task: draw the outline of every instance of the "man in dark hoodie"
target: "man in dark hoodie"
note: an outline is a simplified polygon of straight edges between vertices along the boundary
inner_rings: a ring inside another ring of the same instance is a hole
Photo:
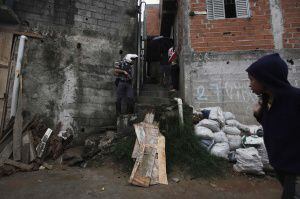
[[[278,175],[278,179],[283,187],[283,191],[282,198],[287,199],[300,198],[300,89],[291,86],[288,80],[288,66],[280,57],[277,53],[262,57],[251,65],[247,70],[250,81],[250,87],[255,94],[259,95],[260,99],[258,104],[254,107],[254,115],[259,123],[263,126],[264,132],[264,139],[270,162]]]

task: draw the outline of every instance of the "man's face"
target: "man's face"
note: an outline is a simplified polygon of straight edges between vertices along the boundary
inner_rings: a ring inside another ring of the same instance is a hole
[[[130,65],[134,65],[136,62],[137,58],[133,58],[131,59],[132,61],[130,64]]]
[[[249,86],[253,93],[257,94],[258,95],[263,94],[263,93],[265,90],[263,85],[252,76],[249,73],[248,76],[250,81],[250,85]]]

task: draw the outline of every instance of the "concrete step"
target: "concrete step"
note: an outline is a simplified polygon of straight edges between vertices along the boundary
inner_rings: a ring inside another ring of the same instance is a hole
[[[138,103],[143,104],[157,105],[162,104],[168,104],[170,103],[170,99],[169,98],[155,97],[143,96],[139,96],[137,100]]]
[[[144,84],[142,90],[145,91],[168,91],[168,89],[163,87],[164,86],[162,86],[158,84]]]
[[[140,94],[140,96],[157,97],[162,98],[169,98],[169,94],[168,91],[161,90],[157,90],[155,91],[142,91]]]

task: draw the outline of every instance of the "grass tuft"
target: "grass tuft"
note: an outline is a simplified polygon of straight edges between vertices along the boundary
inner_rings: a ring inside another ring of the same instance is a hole
[[[175,165],[182,168],[194,177],[211,177],[224,176],[229,165],[226,160],[210,155],[204,148],[200,146],[199,142],[201,141],[194,133],[194,128],[192,122],[192,112],[188,106],[184,106],[184,125],[179,125],[179,119],[177,115],[170,116],[166,118],[165,123],[162,125],[164,129],[163,133],[166,138],[166,147],[167,169],[169,173]]]
[[[167,170],[168,174],[174,166],[178,166],[195,178],[204,177],[215,177],[224,176],[229,167],[227,160],[210,155],[204,148],[200,146],[200,140],[194,133],[194,127],[192,121],[192,109],[186,105],[184,107],[184,125],[180,125],[177,110],[172,114],[162,112],[160,123],[160,130],[166,139],[166,148]],[[134,162],[131,157],[136,137],[132,135],[119,140],[116,144],[113,151],[113,156],[116,161],[122,164],[124,171],[131,172]]]

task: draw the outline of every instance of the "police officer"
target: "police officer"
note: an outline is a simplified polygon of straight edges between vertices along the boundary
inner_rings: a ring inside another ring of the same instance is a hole
[[[119,64],[115,66],[114,72],[117,79],[116,86],[117,84],[117,96],[116,107],[117,115],[121,115],[122,106],[122,102],[123,100],[127,100],[127,113],[133,113],[134,111],[134,92],[132,86],[132,68],[134,61],[138,56],[135,54],[127,54],[124,58]]]

